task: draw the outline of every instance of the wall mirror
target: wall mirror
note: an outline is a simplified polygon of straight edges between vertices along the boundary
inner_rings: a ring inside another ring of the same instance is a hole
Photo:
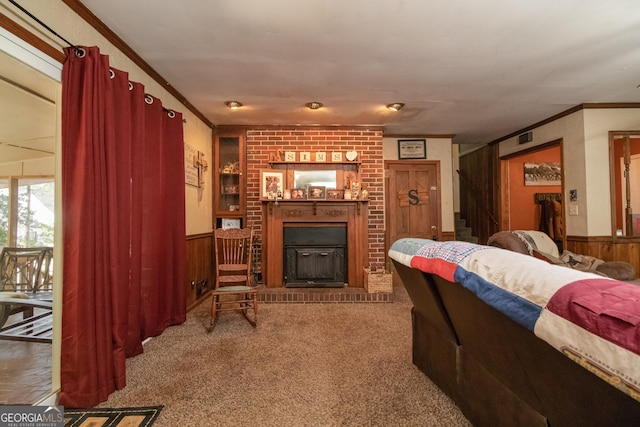
[[[640,131],[616,131],[609,134],[611,183],[612,205],[612,226],[614,238],[640,238]]]
[[[337,189],[337,170],[294,170],[294,179],[293,188],[307,188],[307,186],[323,186],[327,189]]]

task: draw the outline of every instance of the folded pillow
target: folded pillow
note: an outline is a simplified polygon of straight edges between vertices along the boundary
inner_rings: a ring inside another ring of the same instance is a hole
[[[543,253],[556,257],[560,256],[556,243],[544,232],[532,230],[515,230],[513,233],[517,235],[525,244],[528,248],[531,255],[533,250],[537,250]]]
[[[504,249],[523,254],[529,255],[529,252],[523,241],[516,235],[509,231],[503,231],[495,233],[488,238],[487,245]]]
[[[634,280],[636,273],[634,267],[630,264],[626,262],[608,261],[610,262],[604,262],[596,267],[596,271],[600,272],[608,277],[613,278],[617,280],[627,281]]]
[[[584,271],[588,271],[593,270],[599,265],[603,263],[603,261],[594,257],[586,255],[581,255],[573,253],[569,251],[565,250],[560,258],[565,264],[572,268]]]

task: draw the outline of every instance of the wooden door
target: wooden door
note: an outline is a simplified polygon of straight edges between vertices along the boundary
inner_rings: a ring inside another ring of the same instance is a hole
[[[406,237],[411,237],[441,240],[441,226],[440,165],[439,161],[385,161],[386,175],[386,217],[387,229],[386,250],[395,240]]]

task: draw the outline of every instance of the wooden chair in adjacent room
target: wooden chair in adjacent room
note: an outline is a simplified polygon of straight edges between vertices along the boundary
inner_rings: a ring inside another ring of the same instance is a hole
[[[241,311],[250,324],[255,327],[257,323],[257,290],[251,283],[251,270],[253,235],[252,227],[241,229],[237,228],[225,229],[219,228],[214,230],[215,271],[216,275],[215,287],[212,293],[211,318],[208,333],[215,328],[220,312],[225,311]],[[251,310],[253,315],[248,315]]]

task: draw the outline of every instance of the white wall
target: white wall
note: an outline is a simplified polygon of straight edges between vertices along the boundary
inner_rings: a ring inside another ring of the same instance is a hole
[[[609,155],[609,131],[640,130],[640,109],[589,109],[584,111],[585,119],[585,153],[587,174],[586,178],[587,188],[587,199],[589,203],[589,211],[588,231],[590,236],[611,235],[612,231],[611,226]]]
[[[433,160],[440,161],[441,203],[442,232],[455,232],[454,209],[454,181],[453,156],[454,150],[451,138],[423,138],[426,139],[427,160]],[[398,140],[403,138],[383,138],[383,160],[398,160]]]
[[[208,232],[212,230],[213,206],[212,201],[213,195],[212,190],[213,184],[212,177],[213,157],[212,132],[210,128],[200,120],[188,120],[184,127],[184,139],[185,143],[204,153],[204,158],[208,164],[208,169],[205,173],[204,187],[200,189],[187,185],[185,193],[186,213],[186,234],[190,235]]]
[[[459,175],[457,172],[460,168],[459,164],[460,154],[460,146],[457,144],[452,144],[452,171],[453,193],[453,212],[460,212],[460,182]],[[455,228],[455,221],[454,223],[454,230]]]

